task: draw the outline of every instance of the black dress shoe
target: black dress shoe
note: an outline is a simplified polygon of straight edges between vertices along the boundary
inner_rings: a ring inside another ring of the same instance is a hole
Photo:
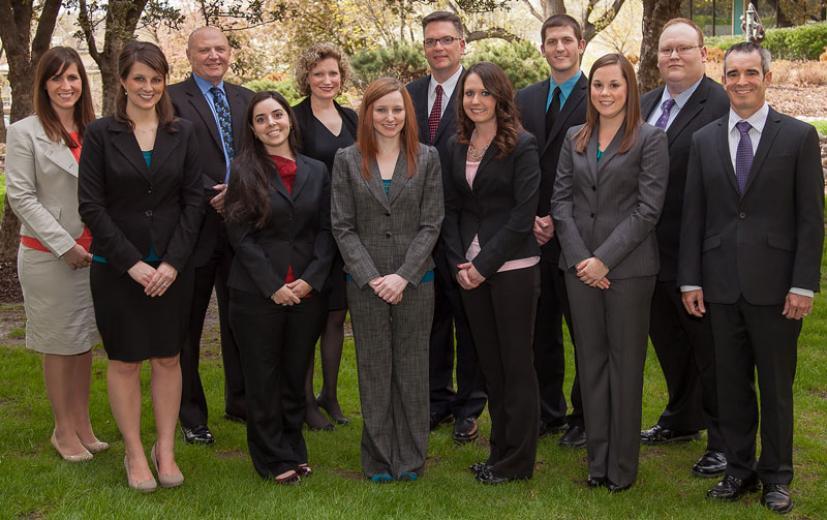
[[[214,443],[214,438],[209,428],[205,425],[200,425],[190,428],[183,426],[181,428],[186,442],[192,444],[210,444]]]
[[[228,412],[224,414],[224,418],[229,421],[244,424],[246,424],[246,420],[244,417],[233,414],[232,414]]]
[[[651,445],[690,441],[700,439],[700,433],[697,431],[680,431],[668,429],[657,424],[649,429],[641,431],[641,443]]]
[[[561,433],[567,430],[568,426],[567,422],[563,419],[554,422],[546,423],[541,422],[539,429],[539,437],[542,437],[556,434]]]
[[[453,418],[450,412],[445,414],[430,413],[430,430],[433,431],[443,424],[451,422]]]
[[[590,488],[596,488],[607,485],[607,479],[604,477],[595,477],[589,476],[586,481],[586,485]]]
[[[560,438],[559,443],[560,446],[574,448],[580,448],[586,446],[586,433],[583,427],[576,425],[571,425],[564,435]]]
[[[606,481],[606,486],[609,492],[614,494],[623,492],[631,488],[631,484],[621,486],[614,483],[609,480]]]
[[[772,511],[782,514],[785,514],[791,511],[793,507],[793,503],[791,499],[789,488],[785,485],[779,484],[764,484],[761,502],[764,506]]]
[[[470,442],[476,439],[479,434],[476,420],[472,416],[464,419],[459,419],[455,421],[454,428],[452,436],[455,442],[462,444]]]
[[[746,493],[755,492],[759,490],[760,486],[758,480],[754,475],[746,479],[741,479],[731,475],[726,475],[723,479],[712,488],[708,490],[707,495],[708,498],[724,500],[736,500]]]
[[[468,469],[475,475],[477,475],[483,471],[490,468],[486,461],[482,461],[472,464]]]
[[[511,478],[499,476],[496,475],[492,472],[490,467],[486,467],[479,472],[476,476],[476,480],[481,483],[489,485],[496,485],[503,484],[509,482],[514,479]]]
[[[695,476],[706,478],[718,476],[724,473],[727,467],[727,461],[724,453],[717,451],[712,451],[710,450],[705,452],[703,456],[692,466],[692,471]]]

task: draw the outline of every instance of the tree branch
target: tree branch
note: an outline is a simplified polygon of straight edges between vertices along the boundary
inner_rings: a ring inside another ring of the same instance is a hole
[[[50,47],[51,39],[62,3],[62,0],[46,0],[42,7],[37,29],[32,44],[32,64],[37,63],[41,55]]]
[[[492,38],[502,39],[510,42],[522,40],[520,37],[503,28],[497,27],[493,27],[487,29],[471,31],[466,31],[466,42],[472,42]]]
[[[0,38],[2,38],[4,46],[8,46],[11,50],[10,54],[15,54],[15,49],[20,46],[23,42],[19,34],[14,10],[11,4],[10,0],[0,0],[0,20],[4,20],[0,24]]]
[[[545,21],[545,20],[542,14],[536,10],[534,6],[531,2],[531,0],[522,0],[522,1],[528,8],[530,12],[535,18],[541,22],[541,23]]]
[[[96,63],[100,64],[102,58],[97,48],[94,32],[94,27],[90,20],[89,9],[86,0],[79,0],[78,11],[78,23],[80,27],[87,45],[89,54]]]

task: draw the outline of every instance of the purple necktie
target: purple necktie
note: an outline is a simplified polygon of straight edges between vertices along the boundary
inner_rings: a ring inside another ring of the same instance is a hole
[[[655,124],[656,127],[666,130],[667,124],[670,116],[670,112],[674,105],[675,105],[675,101],[671,98],[664,101],[661,106],[662,112]]]
[[[740,139],[736,150],[735,167],[736,179],[738,184],[739,192],[743,194],[748,180],[753,158],[753,148],[749,132],[752,127],[747,121],[740,121],[735,125],[740,134]]]

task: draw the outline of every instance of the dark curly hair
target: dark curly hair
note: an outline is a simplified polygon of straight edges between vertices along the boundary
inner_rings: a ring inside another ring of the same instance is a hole
[[[463,74],[458,84],[457,111],[457,124],[458,142],[462,144],[469,144],[475,123],[466,116],[462,101],[464,95],[466,79],[472,74],[479,76],[485,88],[494,98],[496,102],[495,110],[497,126],[497,133],[492,143],[497,147],[498,151],[496,158],[501,159],[509,155],[516,148],[518,134],[523,130],[515,100],[515,91],[510,81],[500,67],[492,63],[483,61],[470,66]]]

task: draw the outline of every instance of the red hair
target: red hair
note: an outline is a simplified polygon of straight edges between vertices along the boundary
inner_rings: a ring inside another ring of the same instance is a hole
[[[372,112],[374,104],[381,98],[393,92],[401,92],[405,114],[404,124],[400,136],[401,144],[405,151],[407,163],[407,173],[409,178],[416,173],[416,159],[419,146],[418,135],[418,128],[413,104],[409,94],[402,84],[396,78],[382,77],[370,83],[364,93],[359,112],[359,122],[356,145],[362,156],[362,174],[365,179],[370,179],[370,161],[376,157],[378,149],[373,122]]]

